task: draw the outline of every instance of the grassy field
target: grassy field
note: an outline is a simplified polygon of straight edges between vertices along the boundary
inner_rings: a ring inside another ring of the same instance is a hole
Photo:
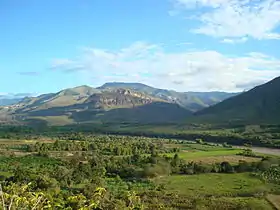
[[[260,179],[252,177],[249,173],[240,173],[238,174],[210,174],[188,175],[177,175],[166,177],[158,178],[153,181],[159,184],[163,184],[166,186],[166,190],[178,193],[183,196],[190,197],[194,196],[204,198],[206,199],[211,198],[215,202],[219,202],[225,198],[228,202],[241,203],[253,203],[256,207],[256,209],[273,209],[270,203],[274,202],[276,206],[279,201],[279,196],[271,195],[268,202],[263,195],[266,192],[270,192],[273,188],[278,187],[273,185],[263,183]]]
[[[212,163],[227,161],[233,163],[238,163],[240,159],[241,160],[252,162],[259,160],[261,160],[259,158],[247,157],[242,156],[238,155],[236,155],[242,151],[243,150],[238,149],[226,148],[219,146],[214,146],[195,144],[182,144],[184,145],[179,145],[176,147],[180,148],[180,152],[176,154],[178,154],[180,158],[184,159],[184,160],[197,162]],[[165,155],[169,156],[170,157],[174,156],[175,153],[166,153]],[[173,145],[174,148],[177,145]]]
[[[38,116],[34,117],[31,117],[28,119],[33,120],[41,120],[47,122],[48,122],[48,124],[52,126],[61,125],[65,125],[70,124],[75,122],[67,116],[63,115],[61,116],[48,116],[42,117],[44,116],[40,117],[42,116],[36,117]]]
[[[235,197],[250,196],[258,192],[270,189],[268,185],[264,184],[261,180],[253,177],[246,173],[240,173],[236,174],[211,174],[189,175],[178,175],[161,178],[156,180],[157,183],[164,183],[170,191],[174,191],[188,195],[211,196],[224,196]]]
[[[242,151],[243,150],[238,150],[232,149],[234,150],[226,150],[208,151],[183,151],[179,153],[179,157],[183,158],[184,159],[192,159],[204,157],[222,156],[229,155],[235,155]]]
[[[197,163],[200,162],[208,164],[219,163],[224,162],[228,162],[232,164],[236,164],[240,162],[238,161],[255,162],[262,160],[260,159],[262,158],[248,157],[237,155],[226,155],[224,156],[210,156],[206,157],[190,158],[186,159],[189,161],[192,161]]]
[[[274,210],[275,208],[264,198],[245,197],[236,197],[232,198],[228,197],[219,197],[221,198],[212,199],[212,202],[219,203],[221,203],[222,206],[225,202],[222,201],[226,201],[228,203],[234,203],[234,204],[242,206],[242,204],[250,204],[250,208],[246,208],[246,210]],[[206,205],[204,209],[208,209],[208,207]],[[222,208],[224,208],[223,206]]]
[[[238,149],[227,147],[223,147],[222,145],[218,145],[212,144],[214,145],[206,144],[200,144],[192,142],[188,142],[190,143],[180,144],[165,144],[165,147],[170,148],[176,148],[180,149],[180,152],[178,153],[179,157],[187,161],[200,162],[209,164],[216,163],[220,163],[225,161],[235,164],[233,163],[237,163],[240,161],[255,162],[261,160],[261,158],[249,157],[242,156],[240,155],[236,155],[241,152],[242,152],[242,149]],[[173,157],[175,153],[167,153],[164,155],[171,157]]]

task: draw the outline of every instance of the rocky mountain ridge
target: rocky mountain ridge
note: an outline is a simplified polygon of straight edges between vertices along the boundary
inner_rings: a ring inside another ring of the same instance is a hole
[[[82,122],[87,121],[108,121],[112,120],[121,121],[136,121],[138,120],[150,122],[158,121],[163,122],[175,121],[179,119],[183,120],[193,112],[197,111],[217,103],[225,98],[234,95],[231,93],[204,93],[199,96],[198,93],[181,93],[174,91],[158,89],[139,83],[107,83],[99,88],[94,88],[87,86],[80,86],[63,90],[56,93],[45,94],[35,97],[25,97],[20,102],[1,109],[4,116],[11,116],[21,121],[33,119],[48,120],[53,119],[60,121],[63,119],[68,123]]]

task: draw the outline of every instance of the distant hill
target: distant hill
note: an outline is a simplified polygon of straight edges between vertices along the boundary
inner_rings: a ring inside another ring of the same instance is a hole
[[[7,106],[15,104],[21,101],[23,99],[19,98],[11,98],[13,99],[7,98],[0,98],[0,106]]]
[[[39,120],[49,122],[53,124],[66,124],[86,122],[144,122],[168,122],[181,120],[189,116],[191,112],[178,105],[150,95],[143,92],[139,92],[134,90],[121,88],[105,89],[101,88],[97,89],[86,86],[72,88],[63,90],[57,93],[44,94],[37,97],[26,97],[20,101],[20,102],[2,110],[3,119],[8,119],[7,116],[11,116],[23,122],[33,120]]]
[[[279,77],[272,80],[265,84],[256,87],[249,91],[228,99],[222,102],[210,107],[200,111],[196,113],[196,119],[205,122],[233,122],[256,123],[280,123],[280,77]]]
[[[21,93],[19,94],[10,94],[0,95],[0,106],[7,106],[15,104],[20,102],[24,97],[29,96],[32,94],[25,93]]]
[[[26,97],[22,99],[17,103],[2,109],[1,114],[3,119],[11,119],[26,122],[31,120],[50,122],[53,124],[66,124],[88,122],[130,122],[153,123],[159,123],[180,122],[191,116],[193,112],[204,108],[237,94],[233,93],[211,92],[207,93],[193,92],[182,93],[170,90],[159,89],[139,83],[107,83],[102,86],[97,88],[93,88],[88,86],[81,86],[67,89],[54,93],[45,94],[35,97]]]

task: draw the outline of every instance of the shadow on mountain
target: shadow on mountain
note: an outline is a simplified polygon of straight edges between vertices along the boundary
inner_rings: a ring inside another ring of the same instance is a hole
[[[46,109],[39,110],[28,112],[28,116],[43,116],[41,117],[48,116],[58,116],[65,115],[69,114],[70,116],[70,113],[76,110],[83,109],[85,108],[85,105],[83,104],[75,104],[75,105],[59,107],[54,107]]]
[[[260,124],[262,123],[279,124],[280,120],[280,111],[279,107],[280,103],[280,77],[278,77],[262,85],[260,85],[248,91],[236,96],[227,99],[222,102],[210,107],[195,113],[196,117],[188,120],[194,120],[198,121],[212,123],[219,122],[235,122],[247,124]]]
[[[131,123],[158,123],[177,122],[182,121],[192,114],[191,112],[183,108],[176,104],[167,103],[159,102],[155,102],[153,103],[144,105],[131,108],[122,108],[114,109],[106,111],[94,111],[90,110],[79,112],[72,113],[72,117],[75,122],[98,121],[105,122],[109,122],[122,123],[126,122]]]

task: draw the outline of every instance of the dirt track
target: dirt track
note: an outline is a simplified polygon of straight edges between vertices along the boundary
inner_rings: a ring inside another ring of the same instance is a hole
[[[280,156],[280,149],[267,148],[263,147],[251,147],[252,151],[256,153],[260,153],[270,155],[275,155]],[[246,147],[237,146],[236,148],[246,149]]]

